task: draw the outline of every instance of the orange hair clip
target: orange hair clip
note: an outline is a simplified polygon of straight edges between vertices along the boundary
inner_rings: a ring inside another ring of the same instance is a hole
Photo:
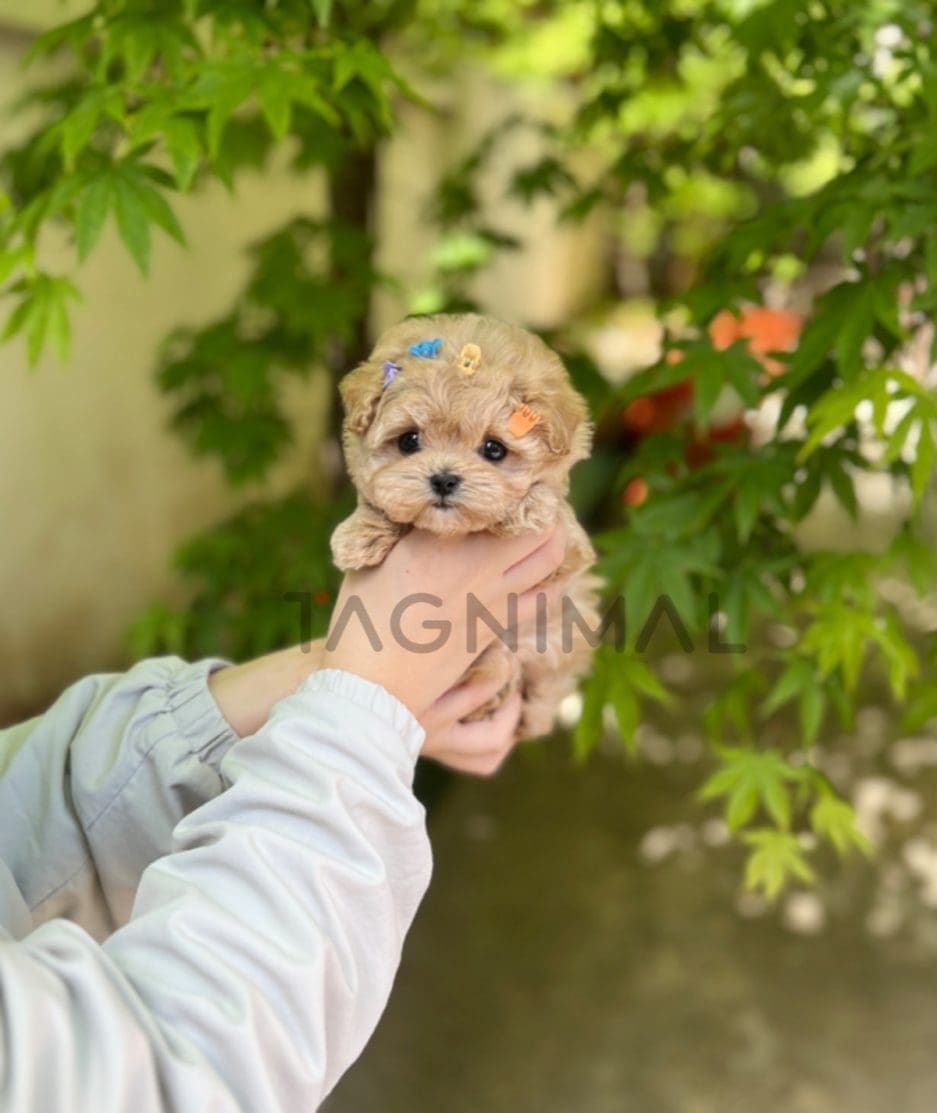
[[[507,427],[510,433],[517,437],[523,437],[537,424],[541,421],[541,416],[524,403],[510,417]]]

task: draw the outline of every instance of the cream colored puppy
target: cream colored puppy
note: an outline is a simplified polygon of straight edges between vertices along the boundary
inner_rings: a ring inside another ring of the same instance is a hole
[[[403,533],[414,526],[445,538],[481,531],[511,535],[539,531],[562,521],[567,539],[566,558],[555,576],[549,605],[539,617],[484,651],[465,679],[499,679],[500,692],[474,716],[490,714],[518,687],[523,701],[517,737],[535,737],[551,730],[559,703],[587,668],[591,649],[583,629],[597,626],[597,582],[590,570],[596,554],[566,500],[570,468],[589,453],[592,433],[585,402],[573,388],[560,358],[535,335],[517,326],[474,314],[441,315],[403,320],[382,335],[369,358],[340,382],[345,411],[343,442],[348,467],[359,494],[358,509],[332,534],[332,552],[338,568],[347,571],[379,564]]]

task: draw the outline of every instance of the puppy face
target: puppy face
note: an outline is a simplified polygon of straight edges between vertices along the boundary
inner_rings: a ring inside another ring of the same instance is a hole
[[[346,410],[344,441],[350,472],[362,496],[396,523],[414,525],[445,537],[486,529],[508,518],[535,483],[545,483],[565,492],[569,468],[588,453],[591,433],[583,400],[571,387],[560,359],[538,338],[515,326],[469,314],[438,316],[404,321],[383,335],[368,360],[344,379],[340,387]],[[428,338],[442,340],[433,359],[411,355],[408,348]],[[470,343],[481,353],[476,366],[466,370],[459,358]],[[400,369],[388,376],[385,363]],[[526,421],[517,412],[527,406]]]

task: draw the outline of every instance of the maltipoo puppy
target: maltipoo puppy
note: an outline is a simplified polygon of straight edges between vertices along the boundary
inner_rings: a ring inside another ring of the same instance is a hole
[[[596,554],[566,500],[570,468],[590,451],[591,431],[586,404],[572,387],[560,358],[536,336],[522,328],[474,314],[442,314],[403,321],[382,334],[368,360],[347,375],[339,385],[345,409],[343,440],[348,468],[358,491],[358,508],[332,535],[332,553],[339,568],[345,571],[379,564],[402,533],[414,526],[447,537],[485,530],[504,535],[540,531],[561,520],[568,539],[566,559],[556,575],[559,596],[539,622],[520,628],[515,646],[498,640],[480,656],[465,679],[492,678],[502,681],[500,693],[473,717],[489,715],[518,684],[524,701],[518,737],[536,737],[551,730],[560,701],[571,692],[588,665],[591,646],[586,632],[597,629],[597,579],[589,573]]]

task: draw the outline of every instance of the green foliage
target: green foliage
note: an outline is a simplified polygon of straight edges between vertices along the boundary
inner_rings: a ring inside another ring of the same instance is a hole
[[[762,713],[767,718],[789,703],[796,702],[799,710],[799,723],[802,740],[807,745],[812,745],[817,739],[823,719],[827,697],[822,680],[816,673],[813,662],[809,656],[793,654],[786,668],[781,674],[762,705]]]
[[[807,861],[802,844],[796,836],[786,831],[772,828],[762,828],[749,831],[744,835],[744,842],[752,848],[746,865],[745,882],[749,888],[762,891],[769,900],[775,898],[789,880],[795,879],[808,884],[815,880],[815,872]]]
[[[34,58],[70,53],[74,75],[29,92],[22,103],[40,109],[46,118],[20,146],[3,154],[0,170],[12,203],[0,217],[0,294],[23,295],[14,315],[25,303],[49,304],[45,291],[53,277],[41,269],[37,248],[46,225],[63,225],[71,232],[79,264],[91,255],[110,214],[129,253],[142,271],[147,272],[154,226],[183,243],[183,234],[173,208],[175,193],[192,189],[206,176],[215,176],[230,186],[241,166],[262,163],[274,143],[293,138],[297,166],[336,160],[350,147],[367,147],[389,132],[393,124],[392,96],[413,94],[368,32],[381,29],[380,15],[333,10],[330,3],[309,0],[232,4],[214,0],[101,0],[89,14],[40,37],[30,53]],[[64,301],[58,297],[55,312],[29,312],[29,358],[34,364],[48,340],[67,353]]]
[[[324,634],[340,580],[332,564],[328,541],[334,520],[351,512],[353,502],[346,496],[336,506],[325,506],[304,495],[297,494],[266,502],[252,502],[233,517],[184,545],[175,556],[175,565],[191,594],[184,612],[154,603],[135,623],[130,636],[132,651],[141,656],[170,652],[200,656],[221,655],[240,660]]]
[[[573,733],[574,754],[580,759],[584,759],[590,751],[602,727],[602,715],[606,705],[613,709],[620,740],[633,753],[635,732],[641,720],[642,699],[667,706],[672,702],[671,696],[643,660],[633,652],[624,654],[602,645],[596,652],[593,667],[585,682],[583,692],[583,713]]]
[[[819,738],[829,709],[848,723],[872,678],[882,678],[899,706],[911,691],[918,724],[934,716],[933,700],[928,701],[920,640],[881,597],[875,583],[885,575],[909,578],[921,592],[935,590],[934,561],[916,538],[920,511],[885,555],[802,553],[792,537],[826,485],[851,515],[858,514],[854,480],[863,472],[888,471],[896,482],[908,480],[918,507],[933,476],[935,405],[933,392],[897,366],[905,343],[935,306],[934,173],[935,62],[931,38],[918,31],[933,17],[927,4],[768,2],[753,7],[648,5],[601,6],[573,142],[589,140],[609,156],[602,173],[567,193],[567,213],[581,216],[599,202],[646,200],[663,240],[688,183],[720,180],[735,192],[735,214],[711,220],[710,240],[695,283],[681,298],[701,333],[670,345],[682,357],[639,374],[605,400],[605,413],[619,412],[631,400],[692,378],[695,426],[703,429],[720,393],[731,386],[749,407],[760,397],[781,393],[781,428],[801,407],[808,431],[754,450],[743,444],[712,445],[703,466],[688,465],[685,440],[669,431],[649,436],[630,452],[611,489],[618,494],[637,476],[648,483],[648,500],[599,537],[605,576],[640,616],[660,594],[672,600],[698,646],[712,617],[702,602],[716,594],[727,642],[749,644],[735,677],[715,696],[706,717],[720,763],[704,795],[724,797],[733,827],[757,821],[757,809],[778,828],[751,832],[748,881],[772,895],[790,878],[809,879],[804,850],[787,824],[799,814],[818,837],[842,850],[857,843],[849,808],[816,776],[795,777],[805,806],[789,812],[794,773],[776,751],[753,748],[754,739],[774,737],[791,709],[797,712],[796,742],[807,747]],[[843,276],[818,300],[798,346],[775,379],[758,376],[741,344],[717,353],[702,330],[717,311],[759,298],[759,285],[791,253],[804,262],[839,261]],[[836,152],[826,180],[798,191],[795,171],[826,149]],[[751,637],[768,621],[779,621],[798,636],[795,650],[775,648]],[[598,719],[591,713],[581,725],[577,748],[587,750]],[[875,37],[887,23],[890,45],[884,55]],[[725,744],[727,732],[747,745],[741,750]],[[908,562],[900,549],[909,541],[915,554]]]
[[[25,335],[28,357],[32,363],[37,360],[44,344],[49,340],[62,360],[67,356],[70,337],[70,325],[67,307],[68,300],[80,300],[80,294],[70,279],[34,273],[29,279],[23,279],[11,285],[11,293],[19,296],[18,304],[9,316],[2,337],[5,341],[21,332]]]
[[[595,532],[608,592],[626,599],[627,645],[602,647],[587,683],[573,750],[584,759],[605,730],[607,708],[628,748],[649,700],[667,710],[669,695],[653,670],[657,638],[689,639],[695,651],[722,653],[729,672],[703,714],[717,765],[701,796],[719,802],[749,852],[746,881],[773,898],[789,880],[811,881],[806,834],[842,852],[865,847],[848,806],[811,764],[811,747],[838,721],[845,730],[870,691],[886,690],[914,729],[937,717],[931,678],[937,655],[878,590],[883,577],[902,579],[923,595],[935,588],[935,557],[921,534],[921,513],[934,468],[937,400],[908,367],[908,343],[937,310],[937,76],[932,5],[920,0],[786,0],[636,3],[387,0],[369,5],[327,1],[101,0],[89,15],[43,35],[33,53],[70,57],[68,75],[24,98],[42,117],[34,133],[0,159],[0,293],[11,304],[5,335],[23,334],[33,364],[48,343],[65,358],[76,282],[46,266],[42,235],[49,226],[63,227],[73,240],[76,269],[93,254],[110,220],[135,265],[147,272],[154,231],[182,242],[176,199],[213,176],[232,188],[241,172],[285,148],[295,173],[324,176],[331,209],[324,220],[294,219],[252,249],[251,277],[227,315],[169,338],[160,357],[158,384],[172,401],[175,426],[195,451],[216,460],[233,486],[263,481],[292,443],[283,383],[324,365],[334,377],[363,353],[377,274],[369,223],[381,146],[395,131],[394,105],[401,97],[431,109],[400,75],[450,74],[458,59],[488,68],[505,80],[550,79],[570,94],[567,118],[529,108],[504,117],[440,173],[425,213],[435,277],[430,289],[407,292],[418,311],[474,306],[474,277],[521,241],[504,222],[501,202],[552,202],[562,222],[578,222],[600,207],[617,215],[621,245],[646,258],[663,319],[672,324],[661,360],[618,387],[609,386],[567,328],[552,335],[597,417],[598,449],[574,479],[573,498]],[[295,638],[296,609],[283,603],[284,593],[335,590],[324,539],[346,510],[340,493],[322,506],[301,495],[263,504],[250,491],[243,512],[181,551],[178,564],[191,596],[186,610],[154,606],[136,627],[135,651],[256,653]],[[909,487],[915,505],[887,552],[804,552],[795,535],[825,489],[858,517],[857,480],[877,472]],[[820,264],[829,276],[793,352],[779,352],[772,376],[742,341],[716,349],[709,329],[716,314],[762,300],[767,284]],[[721,400],[732,393],[748,408],[780,400],[779,434],[762,446],[705,432]],[[622,434],[622,412],[631,402],[689,381],[693,389],[687,417],[636,440]],[[517,147],[536,151],[492,202],[482,179]],[[648,487],[643,505],[622,500],[636,479]],[[768,625],[787,632],[781,642],[763,636]],[[689,279],[669,279],[675,259]]]
[[[865,837],[856,827],[853,809],[845,802],[837,797],[824,781],[810,812],[810,824],[815,834],[829,842],[841,856],[856,848],[866,854],[871,854],[873,848]]]
[[[786,830],[790,826],[792,810],[788,784],[801,779],[797,770],[789,765],[780,754],[772,750],[760,752],[754,750],[725,748],[721,752],[721,767],[704,785],[700,792],[701,799],[706,800],[722,796],[726,796],[726,820],[730,829],[736,831],[747,826],[761,806],[777,826]]]
[[[328,222],[297,218],[250,249],[254,267],[242,295],[226,316],[199,329],[180,329],[167,337],[156,378],[161,389],[174,400],[173,423],[199,455],[216,457],[232,485],[264,478],[290,445],[292,429],[282,398],[281,385],[285,375],[307,376],[311,369],[325,361],[334,344],[352,345],[362,306],[380,277],[370,268],[371,239],[362,230],[335,220]]]

